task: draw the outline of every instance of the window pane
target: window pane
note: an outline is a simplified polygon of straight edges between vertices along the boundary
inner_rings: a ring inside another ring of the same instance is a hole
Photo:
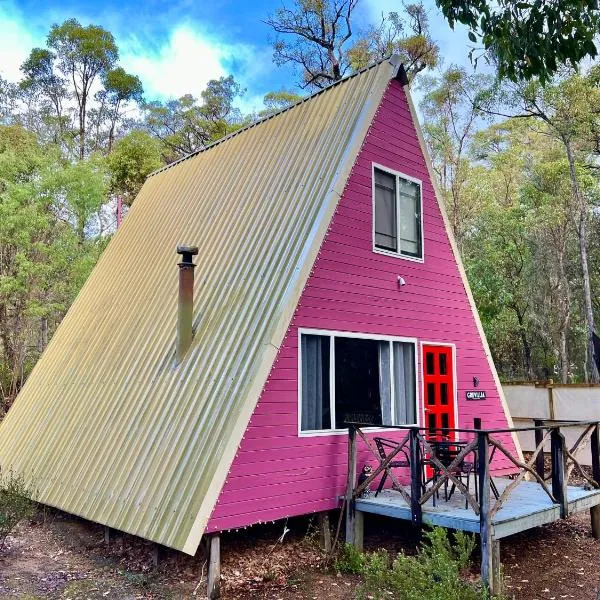
[[[331,429],[329,374],[330,368],[330,338],[326,336],[308,335],[301,335],[301,362],[302,366],[301,381],[302,395],[301,418],[301,430],[305,431]]]
[[[416,423],[416,383],[415,360],[415,345],[411,343],[393,342],[394,383],[395,397],[394,401],[395,409],[395,424],[412,424]]]
[[[428,383],[427,386],[427,404],[430,405],[435,405],[436,401],[435,394],[435,383]]]
[[[421,257],[421,226],[420,203],[420,186],[413,182],[399,178],[399,183],[400,205],[400,223],[401,253],[417,257]]]
[[[441,383],[440,386],[440,402],[443,406],[448,404],[448,387],[447,383]]]
[[[434,354],[431,352],[427,352],[426,355],[426,372],[429,376],[434,374]]]
[[[440,353],[439,356],[439,371],[440,375],[446,375],[447,373],[447,355],[444,353]]]
[[[376,247],[390,250],[397,251],[397,226],[396,203],[396,177],[381,171],[375,169],[375,243]]]
[[[428,429],[432,432],[430,433],[434,433],[437,428],[436,419],[436,415],[432,413],[428,413]]]
[[[380,344],[377,340],[337,337],[335,341],[335,410],[336,428],[345,428],[348,421],[360,422],[366,424],[383,425],[380,388]]]

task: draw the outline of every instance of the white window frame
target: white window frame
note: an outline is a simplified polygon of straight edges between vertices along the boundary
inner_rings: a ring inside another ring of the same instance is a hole
[[[390,256],[397,258],[420,263],[424,263],[425,252],[424,241],[423,185],[421,180],[410,176],[377,163],[372,162],[372,248],[374,253]],[[375,172],[376,168],[396,178],[396,221],[397,251],[387,250],[376,246],[375,221],[375,201],[376,203]],[[401,252],[400,225],[402,217],[400,211],[400,197],[398,179],[400,178],[415,183],[419,185],[420,215],[421,219],[420,226],[421,257],[415,257],[403,254]]]
[[[424,350],[424,346],[445,347],[451,348],[452,352],[454,393],[454,410],[455,420],[454,429],[459,428],[459,415],[458,392],[457,367],[457,351],[455,343],[440,342],[420,340],[420,350],[421,358],[423,358]],[[421,360],[420,383],[420,390],[423,401],[421,404],[419,416],[425,429],[427,426],[426,414],[424,381],[425,375],[425,360]],[[454,432],[455,439],[457,439],[457,432]]]
[[[297,401],[298,407],[298,437],[310,437],[332,435],[347,435],[348,428],[337,429],[333,428],[329,429],[302,431],[302,362],[301,335],[316,335],[330,337],[330,370],[329,374],[330,392],[330,406],[331,422],[335,426],[335,345],[334,341],[336,337],[354,338],[378,341],[409,343],[414,344],[415,392],[415,415],[418,421],[421,419],[420,398],[420,390],[422,386],[419,382],[419,342],[417,338],[374,334],[305,328],[298,328],[298,397]],[[392,422],[395,418],[395,400],[394,377],[391,378]],[[393,431],[391,427],[382,426],[364,427],[368,431]],[[393,350],[390,354],[390,370],[393,375]],[[411,424],[401,424],[405,426],[421,426],[419,422]]]

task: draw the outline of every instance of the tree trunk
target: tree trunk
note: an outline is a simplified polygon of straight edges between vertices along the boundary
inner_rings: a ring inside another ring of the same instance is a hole
[[[533,380],[531,353],[531,347],[528,339],[523,316],[518,308],[514,307],[515,312],[519,323],[519,333],[521,338],[523,349],[523,363],[525,378]]]
[[[587,353],[588,371],[590,374],[591,383],[598,383],[600,378],[594,358],[593,333],[595,328],[587,252],[587,204],[580,190],[575,165],[575,161],[569,140],[563,139],[568,160],[572,191],[579,210],[579,221],[578,225],[579,245],[579,250],[582,273],[584,300],[584,306],[586,321],[586,331]]]
[[[79,141],[80,149],[79,147],[80,160],[83,160],[85,156],[85,144],[86,126],[85,122],[86,118],[86,102],[85,97],[82,97],[81,103],[79,111]]]

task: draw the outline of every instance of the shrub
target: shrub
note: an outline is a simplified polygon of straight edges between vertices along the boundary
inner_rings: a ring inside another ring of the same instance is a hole
[[[335,567],[339,572],[351,574],[363,574],[363,572],[367,555],[364,554],[358,550],[351,544],[345,544],[335,562]]]
[[[27,486],[23,477],[15,475],[12,471],[8,475],[0,474],[0,545],[4,544],[5,539],[20,521],[32,518],[35,513],[35,503],[31,499],[34,495],[31,490]]]
[[[385,550],[363,555],[350,546],[346,546],[335,565],[341,571],[358,574],[363,577],[363,582],[359,587],[357,592],[358,598],[370,598],[378,600],[481,600],[488,597],[481,586],[469,581],[463,577],[463,571],[468,567],[470,558],[475,546],[474,537],[458,531],[451,541],[445,529],[435,528],[425,534],[425,540],[416,556],[408,556],[401,552],[393,561]]]

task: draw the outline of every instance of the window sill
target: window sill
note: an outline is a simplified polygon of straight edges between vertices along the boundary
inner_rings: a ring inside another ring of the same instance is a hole
[[[413,257],[394,252],[381,249],[373,247],[373,251],[374,253],[399,259],[406,260],[419,263],[424,263],[424,257]]]
[[[302,431],[298,432],[298,437],[314,437],[333,436],[348,435],[348,428],[344,429],[317,430],[313,431]],[[389,432],[391,433],[399,431],[404,431],[392,426],[391,427],[385,426],[373,426],[371,427],[366,427],[360,428],[366,433]],[[418,427],[418,424],[403,424],[402,427]]]

